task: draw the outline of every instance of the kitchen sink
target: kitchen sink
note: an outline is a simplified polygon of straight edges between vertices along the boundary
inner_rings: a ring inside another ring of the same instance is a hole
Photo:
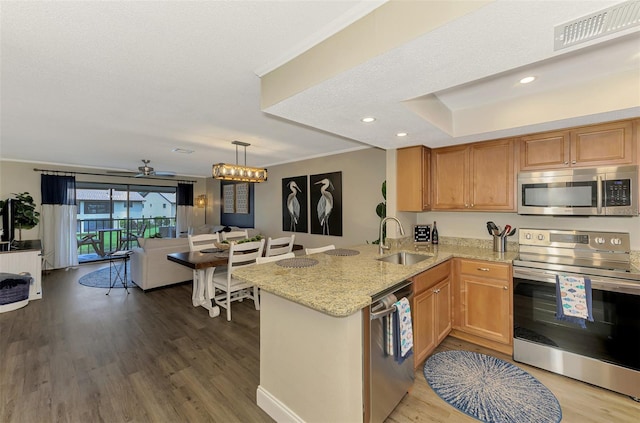
[[[411,253],[407,252],[399,252],[394,254],[377,259],[377,260],[395,264],[405,265],[409,266],[415,264],[432,257],[432,255],[418,254]]]

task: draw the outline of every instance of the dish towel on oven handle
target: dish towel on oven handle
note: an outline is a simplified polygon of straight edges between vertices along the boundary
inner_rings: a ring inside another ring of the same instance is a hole
[[[562,320],[577,324],[582,328],[586,328],[586,320],[593,322],[592,307],[592,299],[591,282],[589,278],[581,276],[556,275],[556,297],[557,301],[556,319]]]
[[[396,310],[393,314],[394,330],[394,357],[397,362],[401,364],[404,360],[412,355],[413,339],[411,313],[409,301],[404,297],[395,303]]]

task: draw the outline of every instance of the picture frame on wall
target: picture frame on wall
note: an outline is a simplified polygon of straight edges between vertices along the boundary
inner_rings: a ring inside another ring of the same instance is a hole
[[[235,185],[235,212],[239,214],[249,214],[249,183],[239,183]]]
[[[343,232],[342,217],[342,172],[327,173],[314,175],[310,175],[309,186],[311,202],[311,233],[314,234],[336,236],[342,236]]]
[[[308,229],[308,199],[309,191],[307,187],[307,183],[308,177],[305,175],[296,177],[282,178],[282,231],[307,233]]]
[[[223,186],[223,213],[235,213],[235,186],[231,184]]]

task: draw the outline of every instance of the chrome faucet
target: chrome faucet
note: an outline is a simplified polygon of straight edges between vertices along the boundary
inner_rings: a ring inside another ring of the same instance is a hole
[[[400,234],[403,236],[405,235],[403,227],[400,221],[395,217],[388,216],[383,219],[382,220],[380,224],[379,233],[379,254],[383,254],[384,250],[388,250],[391,248],[390,247],[384,244],[383,237],[383,230],[388,219],[389,220],[395,220],[397,223],[400,230]]]

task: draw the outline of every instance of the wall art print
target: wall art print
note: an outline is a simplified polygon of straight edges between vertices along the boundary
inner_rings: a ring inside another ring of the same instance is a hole
[[[310,176],[311,212],[311,233],[316,234],[336,236],[342,236],[343,229],[342,224],[342,172],[334,172],[332,173],[319,174]]]
[[[306,233],[308,230],[308,198],[309,192],[307,184],[307,175],[287,178],[282,178],[282,230],[292,232],[301,232]]]
[[[223,213],[235,213],[235,188],[233,184],[223,185]]]
[[[249,183],[239,183],[235,185],[235,203],[236,213],[243,214],[249,214]]]

